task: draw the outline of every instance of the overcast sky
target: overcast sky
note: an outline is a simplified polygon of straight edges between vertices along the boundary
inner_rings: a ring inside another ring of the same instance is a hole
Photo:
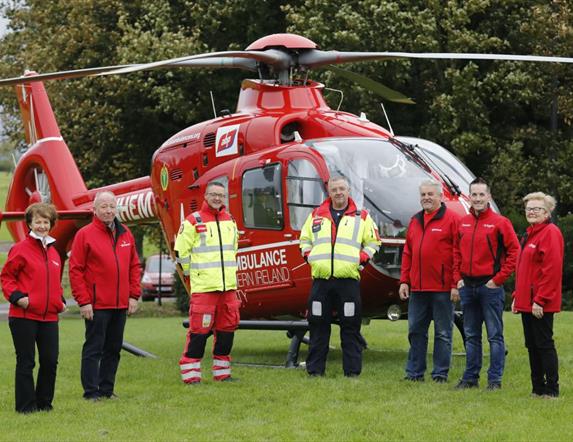
[[[0,17],[0,36],[1,36],[5,33],[7,21],[8,20],[3,17]]]

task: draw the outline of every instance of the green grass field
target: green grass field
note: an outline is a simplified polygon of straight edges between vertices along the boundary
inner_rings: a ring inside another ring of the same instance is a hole
[[[181,384],[177,365],[185,335],[180,318],[133,318],[127,322],[126,340],[158,355],[158,360],[142,359],[124,353],[118,374],[116,391],[121,400],[92,403],[82,401],[79,368],[84,324],[79,320],[69,317],[61,321],[61,353],[53,412],[22,416],[13,412],[13,372],[15,361],[8,325],[5,321],[0,324],[0,404],[1,440],[208,440],[212,441],[251,440],[327,441],[400,440],[569,440],[573,431],[572,407],[573,343],[573,313],[562,313],[557,317],[555,327],[557,348],[559,353],[562,395],[558,400],[530,399],[529,371],[519,317],[506,313],[506,336],[509,352],[502,391],[489,392],[485,390],[455,391],[453,387],[464,367],[461,340],[457,334],[451,375],[449,384],[420,383],[414,384],[402,380],[407,348],[407,322],[376,321],[362,330],[371,348],[365,352],[363,376],[355,380],[342,377],[338,332],[335,326],[326,378],[307,378],[304,371],[235,365],[234,374],[241,382],[228,384],[216,384],[208,379],[203,385],[191,387]],[[281,365],[284,361],[288,344],[283,332],[239,331],[235,339],[234,358],[236,362]],[[209,374],[210,357],[204,361],[204,376]]]

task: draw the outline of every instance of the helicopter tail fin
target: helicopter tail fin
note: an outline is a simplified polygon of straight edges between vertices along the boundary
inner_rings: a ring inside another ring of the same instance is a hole
[[[77,197],[87,193],[86,185],[67,145],[62,137],[46,91],[42,82],[32,82],[16,85],[16,92],[21,111],[26,141],[28,148],[18,161],[15,168],[7,195],[5,210],[9,212],[22,212],[33,202],[52,202],[59,211],[71,211],[79,209],[74,201]],[[28,229],[24,222],[10,222],[8,227],[14,239],[18,241],[27,235]],[[62,221],[56,226],[56,230],[72,229],[73,221]],[[37,75],[33,72],[25,73],[30,76]]]

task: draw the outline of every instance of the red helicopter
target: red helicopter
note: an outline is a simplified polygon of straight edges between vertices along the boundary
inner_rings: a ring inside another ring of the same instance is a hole
[[[174,240],[182,220],[200,207],[206,184],[214,179],[225,184],[228,196],[227,206],[237,221],[240,231],[238,286],[242,301],[241,328],[288,329],[300,339],[305,329],[306,301],[311,284],[310,271],[299,253],[299,231],[310,211],[325,199],[325,183],[331,175],[345,175],[351,183],[351,194],[358,205],[369,210],[382,236],[382,247],[364,271],[361,283],[364,317],[398,319],[405,309],[397,294],[402,248],[409,218],[419,210],[418,184],[431,178],[442,183],[445,204],[454,210],[465,214],[469,205],[463,191],[475,176],[447,149],[427,140],[395,136],[391,131],[369,121],[364,114],[358,116],[330,108],[323,97],[324,85],[308,79],[310,70],[327,66],[339,74],[360,82],[365,78],[333,66],[340,63],[403,58],[515,60],[572,63],[572,58],[487,54],[352,52],[322,51],[309,39],[294,34],[274,34],[255,41],[244,51],[215,52],[144,64],[101,67],[45,74],[27,73],[23,76],[0,81],[0,85],[15,85],[29,147],[16,165],[1,221],[6,221],[14,240],[18,241],[28,233],[22,218],[23,212],[32,202],[50,201],[57,206],[61,220],[53,232],[61,257],[65,259],[76,231],[90,220],[92,202],[97,192],[110,189],[118,196],[118,218],[127,223],[159,221],[169,249],[173,253]],[[43,85],[44,80],[127,73],[175,66],[197,68],[237,68],[257,72],[259,79],[243,80],[235,114],[224,112],[220,116],[184,129],[163,143],[153,156],[150,176],[95,189],[88,189],[60,132]],[[409,102],[408,98],[377,83],[376,88],[392,101]]]

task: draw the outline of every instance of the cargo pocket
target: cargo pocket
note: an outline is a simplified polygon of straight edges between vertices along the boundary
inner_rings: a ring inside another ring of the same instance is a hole
[[[207,305],[191,305],[190,309],[191,315],[190,321],[191,327],[191,333],[204,334],[208,333],[211,329],[213,325],[215,313],[215,307]]]
[[[218,329],[225,331],[231,331],[236,330],[238,326],[240,321],[240,310],[241,302],[238,300],[233,300],[225,305],[225,316],[221,322],[218,326]]]

